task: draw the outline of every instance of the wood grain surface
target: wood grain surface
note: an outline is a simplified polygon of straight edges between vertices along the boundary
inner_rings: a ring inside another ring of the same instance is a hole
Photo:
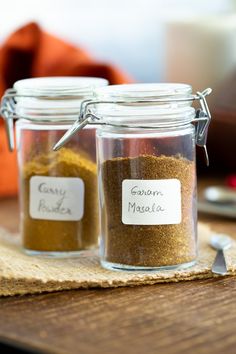
[[[236,350],[236,277],[226,277],[213,280],[186,282],[129,288],[68,291],[57,293],[0,299],[0,339],[4,342],[39,353],[119,354],[150,354],[159,353],[163,354],[194,353],[234,354]],[[18,231],[18,219],[17,202],[13,199],[0,201],[0,224],[13,231]],[[216,231],[229,233],[236,238],[236,226],[235,221],[200,215],[200,220],[209,223]]]

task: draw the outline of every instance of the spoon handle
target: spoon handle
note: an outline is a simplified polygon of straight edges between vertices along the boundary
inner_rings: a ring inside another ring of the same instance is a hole
[[[227,273],[227,268],[224,254],[223,250],[218,250],[217,253],[216,257],[212,266],[212,272],[216,274],[222,275],[226,275]]]

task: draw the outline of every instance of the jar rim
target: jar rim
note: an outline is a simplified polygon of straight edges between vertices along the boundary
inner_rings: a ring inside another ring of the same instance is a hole
[[[100,123],[106,125],[117,126],[137,127],[158,128],[167,127],[182,126],[188,124],[192,122],[195,116],[195,111],[194,107],[181,107],[177,108],[172,106],[168,106],[163,109],[156,107],[149,109],[143,107],[144,109],[127,109],[127,106],[123,109],[118,108],[117,111],[113,106],[113,109],[109,111],[108,109],[103,109],[100,106],[98,111],[95,110],[95,114],[99,119]]]

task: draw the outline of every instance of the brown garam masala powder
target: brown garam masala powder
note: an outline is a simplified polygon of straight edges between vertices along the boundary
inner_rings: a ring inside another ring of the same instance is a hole
[[[89,159],[86,155],[68,148],[63,148],[56,152],[51,152],[47,154],[39,154],[26,163],[23,168],[23,172],[21,178],[22,198],[21,202],[23,207],[21,226],[23,238],[23,245],[25,249],[37,251],[54,252],[60,252],[77,251],[94,247],[97,245],[98,233],[98,228],[97,168],[95,163]],[[84,212],[82,219],[78,221],[48,220],[36,219],[32,218],[29,213],[30,193],[30,179],[34,176],[67,177],[78,177],[82,179],[85,187]]]
[[[193,210],[196,209],[194,204],[196,191],[195,184],[195,163],[179,155],[175,156],[164,156],[143,155],[133,158],[122,158],[120,157],[105,161],[102,165],[102,180],[104,192],[104,202],[102,208],[103,258],[102,260],[115,264],[145,267],[156,267],[176,265],[192,262],[196,259],[197,252],[196,245],[196,215],[193,216]],[[160,225],[129,225],[122,223],[122,181],[128,179],[150,180],[169,179],[179,179],[181,186],[181,210],[182,216],[180,224]]]

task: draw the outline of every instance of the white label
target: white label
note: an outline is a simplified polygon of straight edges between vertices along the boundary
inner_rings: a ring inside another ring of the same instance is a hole
[[[143,180],[127,179],[122,181],[122,221],[124,224],[135,225],[156,225],[179,224],[181,221],[181,182],[177,179],[149,180]]]
[[[78,178],[35,176],[30,178],[30,216],[35,219],[53,220],[72,221],[78,221],[83,217],[84,209],[84,183],[82,179]]]

